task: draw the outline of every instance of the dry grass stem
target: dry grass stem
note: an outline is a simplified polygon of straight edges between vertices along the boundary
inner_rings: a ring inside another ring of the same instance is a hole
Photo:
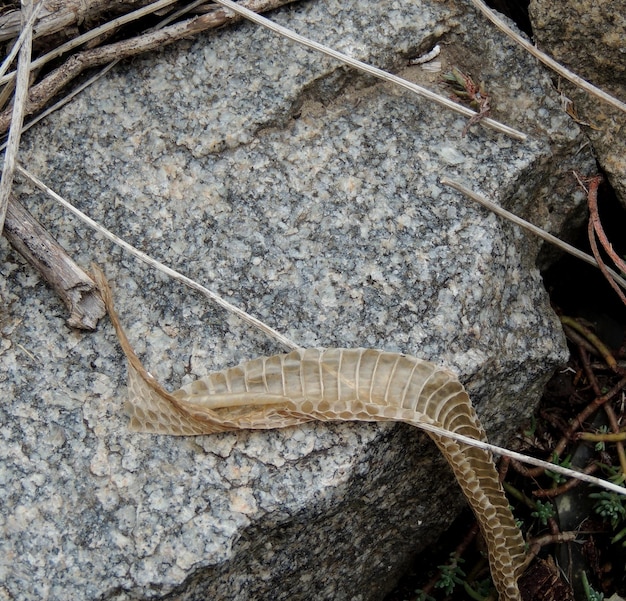
[[[167,275],[202,293],[218,305],[242,318],[245,322],[257,328],[278,341],[289,349],[300,348],[295,343],[259,320],[251,316],[201,285],[140,251],[110,232],[76,208],[70,203],[52,190],[40,180],[22,167],[17,164],[17,170],[37,187],[74,214],[82,221],[101,234],[136,257]],[[466,444],[490,451],[496,454],[553,471],[572,478],[576,478],[617,493],[626,495],[626,489],[612,483],[578,471],[567,468],[468,437],[442,429],[427,423],[423,423],[419,426],[426,431],[452,438]]]
[[[0,67],[0,78],[4,75],[12,63],[23,43],[25,38],[30,30],[32,37],[32,28],[37,17],[44,3],[39,2],[32,12],[20,34],[13,46],[10,52],[5,59]]]
[[[603,260],[596,241],[596,234],[605,251],[613,261],[615,265],[622,273],[626,273],[626,262],[615,252],[604,231],[600,219],[598,209],[597,195],[599,186],[603,177],[599,175],[590,179],[587,192],[589,212],[588,236],[592,252],[602,273],[619,297],[622,303],[626,305],[626,296],[623,292],[612,279],[607,271],[607,267]]]
[[[157,31],[152,31],[130,39],[79,52],[73,55],[60,67],[50,73],[40,82],[32,87],[26,107],[26,113],[31,114],[41,109],[70,82],[86,69],[101,66],[113,61],[134,56],[152,50],[159,49],[180,39],[190,37],[208,29],[216,28],[240,18],[220,8],[212,12],[176,23]],[[242,3],[252,10],[267,11],[292,2],[295,0],[246,0]],[[0,133],[6,131],[11,121],[11,114],[8,109],[0,114]]]
[[[104,34],[112,31],[128,23],[155,12],[172,4],[178,0],[158,0],[158,1],[130,13],[123,15],[72,39],[38,58],[31,63],[31,70],[38,69],[50,61],[66,53],[75,48]],[[15,76],[15,72],[11,72],[0,78],[0,84],[4,84],[10,81]]]
[[[68,326],[89,330],[95,330],[99,319],[105,315],[105,308],[94,282],[68,255],[65,251],[41,225],[12,195],[9,199],[3,234],[13,247],[18,252],[35,268],[40,275],[55,291],[67,308],[69,315],[67,320]]]
[[[140,251],[93,220],[55,192],[35,176],[17,164],[17,171],[24,176],[36,186],[75,215],[86,224],[137,258],[172,278],[181,282],[191,288],[200,292],[216,304],[239,317],[245,322],[273,338],[290,350],[300,348],[297,344],[261,321],[235,306],[218,295],[193,280]]]
[[[241,5],[228,0],[215,0],[215,2],[280,35],[307,47],[322,53],[365,73],[397,85],[471,119],[477,117],[478,113],[447,98],[402,78],[348,56],[324,45],[304,37],[263,17],[252,12]],[[480,123],[500,132],[522,141],[527,139],[526,134],[492,119],[485,117],[480,119]]]
[[[57,34],[62,34],[73,31],[78,24],[102,21],[102,14],[120,14],[131,10],[136,7],[148,4],[154,0],[97,0],[41,0],[42,9],[34,36],[34,40]],[[18,36],[20,32],[22,17],[20,9],[5,12],[0,17],[0,42],[10,40]]]
[[[594,266],[599,268],[597,261],[591,256],[554,236],[542,229],[495,204],[456,181],[450,179],[446,177],[441,177],[440,183],[448,186],[462,193],[497,214],[527,230],[564,251]],[[616,283],[621,287],[626,289],[626,281],[615,271],[608,267],[606,269]]]
[[[109,63],[98,72],[75,88],[52,105],[27,122],[22,128],[22,134],[37,123],[69,102],[80,93],[101,78],[120,62],[121,59],[117,59]],[[201,5],[206,4],[206,0],[197,0],[178,11],[170,15],[157,24],[151,31],[155,31],[167,25],[171,20],[175,19]],[[6,142],[0,145],[0,152],[6,147]],[[0,107],[2,103],[0,100]]]
[[[33,10],[33,0],[23,0],[22,5],[25,22],[23,42],[19,51],[16,87],[15,91],[12,115],[12,126],[9,133],[0,182],[0,233],[3,229],[9,198],[12,187],[16,161],[16,157],[19,146],[29,84],[32,43],[32,28],[33,22],[29,18]]]
[[[471,0],[474,6],[479,10],[499,29],[530,53],[541,62],[553,70],[561,76],[587,92],[626,113],[626,104],[620,100],[591,84],[562,65],[540,50],[513,30],[499,17],[481,0]]]
[[[611,276],[609,269],[602,257],[596,241],[596,233],[593,222],[590,220],[588,224],[588,237],[591,250],[601,272],[610,285],[619,297],[623,304],[626,305],[626,296]]]

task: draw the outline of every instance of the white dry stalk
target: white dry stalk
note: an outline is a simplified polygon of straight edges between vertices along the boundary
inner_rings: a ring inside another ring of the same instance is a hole
[[[598,268],[600,268],[595,258],[571,245],[550,234],[542,229],[497,205],[458,182],[445,177],[441,177],[439,182],[460,192],[495,213],[529,231],[544,240],[554,245],[579,259]],[[621,287],[626,289],[626,281],[614,270],[606,266],[606,268],[616,283]]]
[[[566,79],[587,92],[626,113],[626,104],[620,100],[588,82],[562,65],[540,50],[513,30],[499,17],[481,0],[471,0],[472,4],[479,10],[499,29],[536,58],[544,64]]]
[[[37,123],[69,102],[76,96],[101,78],[119,63],[123,59],[116,59],[111,62],[94,75],[85,81],[34,118],[28,121],[22,128],[21,132],[22,134]],[[157,31],[161,28],[166,26],[173,20],[187,13],[196,7],[206,3],[206,0],[195,0],[195,1],[172,14],[168,16],[148,31]],[[0,152],[4,149],[7,143],[5,142],[0,147]],[[42,4],[38,4],[37,13],[39,8]]]
[[[37,17],[43,5],[43,0],[41,0],[36,6],[32,12],[10,52],[5,59],[0,67],[0,77],[2,77],[10,66],[23,43],[29,29],[32,31],[32,28]]]
[[[478,116],[476,112],[430,90],[400,77],[348,56],[329,47],[302,36],[229,0],[213,0],[218,4],[286,38],[336,59],[354,68],[380,79],[397,85],[471,119]],[[526,134],[490,118],[482,117],[479,122],[484,125],[523,142],[528,138]]]
[[[55,192],[38,178],[17,164],[17,170],[25,177],[50,197],[70,211],[87,225],[131,254],[163,273],[202,293],[215,303],[238,316],[251,325],[282,343],[288,348],[297,349],[301,347],[272,328],[238,308],[193,280],[183,275],[132,246],[99,224],[75,207],[68,201]],[[584,481],[626,496],[626,489],[603,479],[552,463],[538,459],[479,440],[461,435],[423,422],[420,426],[423,430],[451,438],[463,443],[490,451],[495,454],[508,457],[524,463],[541,467],[568,477]]]
[[[250,315],[198,283],[137,249],[93,220],[55,192],[39,179],[18,164],[15,169],[45,193],[63,206],[92,228],[137,258],[172,278],[182,282],[189,287],[202,293],[218,305],[236,315],[245,322],[262,331],[279,342],[287,348],[291,350],[299,348],[297,344],[258,319]]]
[[[25,20],[23,42],[18,55],[17,78],[11,122],[0,182],[0,234],[4,227],[4,225],[9,198],[12,187],[16,161],[16,157],[19,146],[22,126],[29,86],[33,23],[29,18],[33,9],[32,0],[22,0],[22,13]]]
[[[155,12],[176,2],[178,0],[159,0],[142,8],[121,16],[70,40],[64,44],[41,56],[31,63],[31,70],[39,68],[48,62],[77,47],[111,30]],[[11,72],[0,78],[0,84],[6,83],[12,80],[15,76],[15,72]]]

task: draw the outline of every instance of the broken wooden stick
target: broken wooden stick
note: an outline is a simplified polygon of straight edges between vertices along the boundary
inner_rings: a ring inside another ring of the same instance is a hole
[[[73,327],[89,330],[95,330],[99,319],[105,315],[105,307],[94,282],[68,255],[65,251],[43,227],[12,195],[9,199],[3,234],[15,249],[34,267],[59,295],[69,310],[68,324]]]

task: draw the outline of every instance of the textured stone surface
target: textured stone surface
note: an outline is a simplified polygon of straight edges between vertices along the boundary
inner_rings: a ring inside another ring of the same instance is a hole
[[[442,173],[457,178],[540,224],[555,227],[580,200],[568,170],[590,168],[579,132],[559,108],[548,77],[516,47],[488,28],[464,3],[367,3],[356,1],[305,2],[273,14],[274,19],[351,54],[443,90],[437,75],[406,67],[406,59],[441,41],[444,69],[455,65],[485,80],[494,98],[495,116],[530,133],[524,144],[478,127],[462,138],[464,120],[399,90],[359,76],[246,23],[123,65],[26,136],[20,160],[49,184],[109,228],[147,252],[224,295],[305,346],[368,346],[406,352],[449,365],[461,375],[494,442],[504,442],[531,411],[552,368],[565,359],[564,341],[534,265],[538,243],[438,184]],[[429,442],[408,427],[345,424],[192,438],[155,437],[128,433],[121,409],[125,392],[125,362],[108,322],[92,334],[68,330],[62,305],[2,240],[1,329],[0,598],[14,599],[288,599],[378,599],[390,588],[412,553],[433,540],[461,506],[460,496]],[[99,262],[108,274],[128,335],[151,372],[172,389],[211,370],[282,349],[210,303],[142,265],[24,186],[20,197],[80,263]]]
[[[545,0],[531,0],[529,8],[534,35],[540,47],[579,75],[626,102],[626,0],[572,0],[556,3]],[[606,172],[622,203],[626,207],[626,114],[564,82],[562,86],[563,91],[573,102],[580,121],[590,125],[583,128],[592,143],[600,165]]]

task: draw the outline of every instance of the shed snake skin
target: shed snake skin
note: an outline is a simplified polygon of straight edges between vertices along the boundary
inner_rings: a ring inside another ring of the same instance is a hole
[[[132,431],[174,435],[197,435],[244,429],[271,429],[297,425],[312,421],[401,421],[418,427],[422,424],[430,424],[476,439],[485,440],[486,436],[465,390],[453,373],[430,362],[406,355],[371,349],[298,349],[289,353],[255,359],[238,366],[213,373],[190,384],[173,393],[168,393],[145,369],[131,347],[114,309],[111,292],[103,273],[94,267],[94,276],[102,293],[111,320],[128,361],[128,400],[126,405]],[[522,601],[516,581],[523,567],[525,556],[525,542],[511,512],[496,471],[491,453],[432,432],[427,432],[447,460],[463,492],[475,514],[487,546],[492,578],[501,601]]]

